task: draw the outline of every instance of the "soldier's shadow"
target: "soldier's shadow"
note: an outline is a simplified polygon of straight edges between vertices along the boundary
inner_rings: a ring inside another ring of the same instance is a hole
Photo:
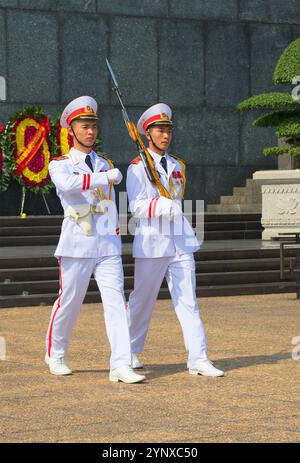
[[[291,352],[280,351],[271,355],[265,355],[265,354],[253,356],[242,356],[234,358],[224,358],[213,361],[214,366],[225,371],[225,373],[234,370],[260,365],[275,364],[285,360],[292,359]],[[177,364],[145,364],[144,369],[138,369],[134,371],[139,374],[146,374],[147,379],[152,379],[174,375],[181,372],[187,371],[187,367],[186,363],[181,363]],[[79,374],[108,374],[109,370],[107,369],[97,369],[83,370],[77,369],[79,370],[73,370],[74,373]]]
[[[187,370],[187,366],[185,362],[181,364],[153,364],[149,365],[145,364],[144,368],[135,370],[136,372],[140,374],[144,374],[144,371],[147,379],[152,379],[174,375],[180,372],[185,371]]]
[[[276,364],[282,361],[290,359],[292,362],[292,357],[291,352],[281,351],[271,355],[261,354],[263,355],[249,356],[242,356],[234,358],[224,358],[213,361],[214,366],[225,371],[225,374],[230,371],[259,365]],[[165,364],[147,365],[146,363],[144,370],[135,370],[141,373],[145,370],[148,379],[155,379],[155,378],[173,375],[188,369],[185,363],[179,364]]]
[[[228,371],[260,365],[275,364],[279,363],[281,361],[290,359],[292,361],[292,356],[291,352],[282,351],[275,353],[269,355],[264,354],[253,356],[242,356],[234,358],[226,358],[214,361],[214,365],[218,368]]]

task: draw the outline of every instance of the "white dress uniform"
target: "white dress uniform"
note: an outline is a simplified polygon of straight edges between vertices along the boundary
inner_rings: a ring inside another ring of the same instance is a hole
[[[196,298],[195,264],[193,253],[199,249],[200,245],[190,224],[181,213],[181,203],[184,191],[185,181],[185,166],[183,161],[165,152],[167,168],[167,173],[161,165],[161,156],[148,149],[153,159],[155,167],[160,176],[161,183],[169,192],[172,199],[160,196],[157,187],[148,180],[142,163],[139,157],[132,161],[127,173],[127,191],[131,213],[136,218],[136,229],[133,246],[133,256],[135,260],[134,288],[130,295],[127,311],[130,332],[132,353],[139,353],[143,350],[153,309],[164,277],[166,278],[176,314],[182,327],[185,346],[188,353],[188,369],[198,362],[207,360],[207,352],[205,331],[202,323]],[[145,130],[144,121],[153,121],[157,113],[162,116],[171,111],[168,106],[159,104],[144,113],[138,124],[138,128],[141,134]]]
[[[99,198],[111,198],[110,204],[115,206],[114,190],[106,172],[112,168],[111,162],[92,151],[90,155],[94,169],[94,173],[85,162],[86,154],[73,148],[69,154],[51,161],[49,167],[49,172],[64,210],[64,218],[59,242],[54,255],[59,259],[60,277],[60,288],[59,295],[53,306],[46,338],[46,347],[49,358],[62,358],[66,355],[72,330],[93,273],[101,294],[104,310],[106,329],[111,348],[110,369],[114,370],[125,365],[131,365],[130,339],[127,321],[123,284],[124,278],[121,257],[121,240],[119,233],[117,214],[115,207],[103,210]],[[97,197],[93,194],[95,189],[99,189]]]

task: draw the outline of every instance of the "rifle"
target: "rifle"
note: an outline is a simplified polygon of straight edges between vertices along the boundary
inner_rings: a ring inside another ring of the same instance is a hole
[[[140,135],[134,122],[130,121],[126,109],[122,100],[122,95],[119,88],[115,75],[109,62],[106,57],[106,63],[112,79],[114,86],[112,87],[121,105],[123,118],[124,121],[130,136],[136,145],[144,167],[147,176],[150,182],[154,183],[158,189],[160,195],[166,197],[170,199],[170,195],[168,191],[162,184],[160,180],[159,175],[156,170],[154,164],[153,160],[145,145],[142,140]]]

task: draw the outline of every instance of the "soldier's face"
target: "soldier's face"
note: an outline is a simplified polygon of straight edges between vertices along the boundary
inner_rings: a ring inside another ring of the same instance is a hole
[[[79,141],[83,143],[83,144],[92,148],[93,147],[97,137],[98,133],[97,121],[88,119],[86,120],[80,120],[76,121],[76,119],[72,124],[73,129]],[[74,142],[74,146],[76,149],[76,144],[77,142],[75,137],[73,137]],[[72,136],[72,132],[70,129],[70,133]]]
[[[160,125],[158,126],[150,127],[150,128],[146,135],[148,140],[149,140],[149,146],[153,151],[157,151],[157,147],[163,154],[168,149],[172,140],[172,126],[168,125]],[[154,145],[156,145],[156,150]]]

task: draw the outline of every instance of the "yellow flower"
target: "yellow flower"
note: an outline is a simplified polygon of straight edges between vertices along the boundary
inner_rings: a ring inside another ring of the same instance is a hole
[[[48,168],[50,160],[50,153],[47,141],[45,139],[40,149],[41,149],[44,156],[44,165],[42,170],[38,172],[32,172],[28,166],[22,171],[22,175],[29,180],[34,183],[38,184],[47,177],[48,173]],[[17,154],[20,155],[23,151],[25,147],[25,133],[27,128],[34,127],[37,129],[39,128],[39,123],[31,118],[25,118],[17,125],[16,130],[16,136]],[[26,151],[23,154],[22,159],[19,160],[19,164],[23,161],[27,154]],[[37,156],[38,154],[34,155]]]

